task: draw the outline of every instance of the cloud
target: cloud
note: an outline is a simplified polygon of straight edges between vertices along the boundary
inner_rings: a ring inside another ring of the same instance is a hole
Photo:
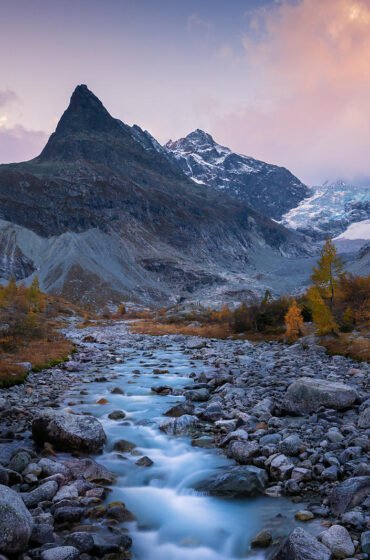
[[[9,89],[5,89],[7,90],[0,90],[0,107],[4,107],[10,103],[16,101],[18,101],[18,97],[16,93]]]
[[[252,27],[242,40],[246,55],[244,70],[248,77],[248,99],[253,91],[253,101],[247,101],[238,109],[216,119],[212,128],[214,133],[240,151],[288,166],[309,183],[340,176],[348,178],[364,175],[370,176],[369,150],[370,140],[370,0],[325,0],[318,2],[307,0],[292,3],[285,0],[269,10],[257,11],[250,21]]]
[[[195,35],[199,36],[207,41],[210,39],[213,28],[212,23],[202,18],[198,14],[194,13],[187,18],[186,27],[187,31]]]
[[[9,163],[23,161],[30,159],[38,155],[43,147],[47,139],[47,134],[41,131],[34,131],[25,129],[22,125],[18,125],[11,128],[0,127],[0,163]]]

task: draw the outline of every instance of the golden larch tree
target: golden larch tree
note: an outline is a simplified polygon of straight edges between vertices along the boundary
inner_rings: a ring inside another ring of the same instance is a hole
[[[308,298],[312,312],[313,321],[317,329],[318,335],[323,335],[337,332],[338,326],[335,321],[330,309],[325,303],[318,288],[315,285],[308,290]]]
[[[328,239],[323,246],[319,260],[316,267],[313,268],[313,272],[311,278],[314,285],[319,291],[322,298],[328,301],[331,313],[333,310],[334,300],[339,281],[343,273],[343,266],[342,261],[338,255],[336,248],[332,240]]]
[[[298,339],[303,333],[303,327],[304,323],[301,311],[297,304],[296,300],[293,300],[285,316],[285,320],[286,336],[288,340],[292,342]]]

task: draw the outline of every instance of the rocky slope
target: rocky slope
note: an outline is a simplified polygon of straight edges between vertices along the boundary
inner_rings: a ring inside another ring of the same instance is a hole
[[[14,275],[18,278],[26,278],[34,269],[40,275],[42,288],[80,300],[134,299],[147,302],[166,302],[217,286],[224,286],[226,291],[232,279],[242,289],[264,288],[260,283],[249,279],[259,273],[258,262],[270,263],[275,269],[282,260],[282,256],[293,259],[307,256],[307,246],[303,238],[223,193],[196,184],[185,175],[173,159],[151,136],[136,126],[130,127],[110,115],[99,100],[84,86],[77,86],[68,107],[40,156],[28,162],[0,166],[0,238],[2,279]]]
[[[289,210],[296,207],[301,201],[309,195],[309,189],[287,169],[273,165],[233,152],[228,148],[216,143],[211,135],[198,129],[185,137],[175,141],[169,141],[165,147],[171,152],[183,171],[197,183],[207,185],[216,190],[226,192],[238,201],[248,204],[260,212],[276,220],[280,219]]]

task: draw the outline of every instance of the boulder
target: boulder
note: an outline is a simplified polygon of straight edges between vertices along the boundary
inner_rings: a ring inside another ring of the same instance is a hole
[[[344,410],[351,407],[355,402],[358,396],[355,389],[343,383],[337,382],[333,382],[321,379],[308,378],[304,377],[292,383],[288,388],[282,407],[286,412],[302,415],[315,412],[322,406],[337,410]]]
[[[370,476],[361,476],[359,477],[353,477],[346,480],[335,487],[333,489],[329,497],[329,504],[332,511],[335,515],[338,515],[345,512],[346,510],[359,504],[370,494]]]
[[[17,493],[5,486],[0,485],[0,553],[12,555],[17,554],[25,550],[27,546],[32,533],[33,523],[32,517],[21,498]]]
[[[370,531],[366,531],[361,534],[361,547],[363,552],[367,554],[370,554]]]
[[[159,427],[161,431],[171,435],[176,435],[178,436],[191,434],[199,425],[199,421],[197,417],[192,415],[185,414],[177,418],[170,418],[162,422]]]
[[[196,489],[201,492],[205,492],[211,495],[232,498],[251,497],[263,494],[268,480],[267,473],[262,469],[252,466],[239,466],[226,469],[221,473],[217,473],[205,480],[197,484]]]
[[[279,447],[279,451],[284,454],[290,456],[297,456],[304,450],[304,446],[302,441],[298,435],[299,434],[292,434],[280,442]]]
[[[56,447],[62,450],[69,451],[78,450],[93,453],[99,453],[106,442],[106,436],[100,422],[92,416],[78,415],[61,412],[48,411],[35,418],[32,424],[32,432],[34,440],[37,444],[42,445],[46,442],[52,443]]]
[[[323,544],[330,549],[334,557],[340,559],[351,557],[355,552],[355,547],[350,536],[349,532],[343,527],[339,525],[332,525],[329,529],[320,535],[320,539]]]
[[[301,528],[295,528],[275,555],[273,556],[273,560],[330,560],[332,556],[331,551],[314,537]]]
[[[71,459],[65,463],[67,467],[72,474],[74,478],[83,478],[88,481],[97,484],[111,484],[115,479],[115,475],[108,470],[107,468],[90,458],[83,458],[81,459]]]

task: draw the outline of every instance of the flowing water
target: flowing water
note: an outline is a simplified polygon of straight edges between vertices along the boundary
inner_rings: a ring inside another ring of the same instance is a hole
[[[190,384],[189,376],[190,372],[206,370],[204,363],[193,360],[173,343],[165,348],[157,349],[148,345],[142,350],[126,348],[122,350],[123,363],[107,367],[117,375],[105,383],[94,382],[86,385],[87,394],[83,404],[74,406],[78,411],[92,413],[101,419],[108,437],[106,452],[97,459],[118,476],[108,501],[122,500],[138,521],[129,525],[130,533],[133,538],[133,551],[135,560],[230,560],[242,558],[263,559],[265,554],[250,550],[250,543],[253,536],[263,528],[271,528],[275,537],[287,534],[294,523],[294,513],[298,508],[285,499],[265,497],[256,499],[230,500],[199,495],[192,489],[196,481],[204,479],[216,470],[233,463],[218,450],[203,449],[192,447],[190,438],[169,436],[158,430],[158,425],[167,409],[183,398],[178,396],[159,396],[150,391],[152,386],[165,384],[175,388]],[[137,446],[133,454],[120,455],[112,449],[114,442],[120,439],[128,440]],[[108,419],[109,412],[120,409],[126,412],[125,420],[115,421]],[[136,466],[135,461],[145,454],[155,462],[151,467]],[[170,372],[160,376],[152,374],[154,368],[166,368]],[[120,387],[125,394],[111,394],[112,387]],[[95,404],[101,398],[106,398],[109,402],[104,405]]]

